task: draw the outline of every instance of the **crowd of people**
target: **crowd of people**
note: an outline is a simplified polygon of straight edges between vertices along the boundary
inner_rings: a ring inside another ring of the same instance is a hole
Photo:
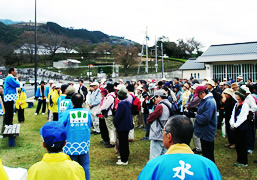
[[[43,116],[47,113],[48,122],[41,128],[40,133],[44,142],[43,146],[47,151],[41,162],[34,165],[29,169],[28,179],[52,179],[56,168],[69,169],[58,177],[64,179],[90,179],[89,160],[90,136],[101,134],[101,142],[105,148],[114,148],[118,159],[116,165],[128,165],[129,155],[129,142],[134,142],[134,128],[144,128],[145,134],[141,141],[150,140],[149,161],[139,176],[139,179],[166,179],[170,170],[162,169],[168,163],[173,169],[174,177],[183,178],[178,171],[184,172],[184,176],[195,178],[205,176],[211,179],[221,179],[221,176],[215,164],[214,149],[214,142],[216,135],[216,130],[225,125],[226,135],[229,142],[223,146],[232,149],[236,149],[237,155],[236,161],[233,165],[237,167],[248,167],[248,154],[252,154],[254,150],[255,140],[257,101],[257,85],[250,82],[244,82],[242,76],[238,76],[235,83],[231,78],[217,79],[213,80],[207,77],[201,82],[193,78],[187,79],[176,78],[169,80],[164,78],[159,81],[154,79],[142,80],[133,79],[125,82],[121,79],[114,83],[112,79],[89,82],[89,88],[85,87],[83,79],[79,80],[79,87],[74,87],[74,83],[56,84],[50,79],[48,87],[43,80],[35,93],[35,98],[38,102],[35,114],[36,117],[41,112]],[[11,68],[2,88],[0,85],[0,129],[2,134],[4,128],[12,127],[14,102],[18,113],[18,119],[21,124],[25,121],[24,110],[27,106],[25,89],[20,87],[18,80],[19,74],[16,78],[16,68]],[[200,169],[198,165],[212,169],[207,173]],[[189,148],[191,138],[193,138],[194,149]],[[55,162],[59,164],[54,167],[50,162]],[[157,168],[163,173],[155,173]],[[77,164],[69,160],[75,160]],[[203,154],[201,156],[192,154]]]

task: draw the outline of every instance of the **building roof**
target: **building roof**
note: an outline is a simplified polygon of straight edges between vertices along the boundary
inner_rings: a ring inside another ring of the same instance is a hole
[[[252,60],[257,60],[257,42],[247,42],[243,43],[226,44],[216,45],[211,45],[201,56],[197,58],[197,62],[216,62],[233,61]]]
[[[187,60],[180,68],[180,70],[198,70],[205,69],[205,67],[204,63],[200,63],[196,62],[196,59],[195,58],[191,58]]]

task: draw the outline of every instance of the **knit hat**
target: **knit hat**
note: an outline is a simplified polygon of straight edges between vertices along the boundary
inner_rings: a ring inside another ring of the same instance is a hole
[[[106,89],[102,89],[100,93],[104,95],[105,97],[108,93]]]
[[[194,97],[198,96],[200,92],[207,90],[206,89],[206,87],[204,86],[198,86],[197,88],[196,86],[195,93]]]
[[[227,94],[231,96],[232,98],[233,96],[233,89],[231,88],[227,88],[222,92],[225,94]]]
[[[156,79],[152,79],[152,83],[155,83],[156,81]]]
[[[128,93],[127,88],[126,90],[123,86],[117,93],[117,95],[121,97],[126,98],[128,97]]]
[[[246,91],[242,88],[239,88],[238,91],[235,92],[236,95],[240,96],[240,98],[244,100],[246,95]]]
[[[66,94],[71,94],[75,93],[75,88],[72,86],[68,86],[68,88],[66,90]]]

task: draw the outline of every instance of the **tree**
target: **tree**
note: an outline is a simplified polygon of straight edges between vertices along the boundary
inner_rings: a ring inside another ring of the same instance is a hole
[[[194,39],[194,37],[189,39],[188,38],[187,42],[193,49],[194,47],[195,52],[196,50],[197,56],[200,56],[202,53],[203,52],[199,50],[204,47],[203,46],[200,42],[199,42]]]
[[[98,54],[101,56],[103,56],[106,52],[110,51],[112,47],[111,46],[109,42],[105,42],[103,43],[99,43],[94,49],[97,53]]]
[[[128,69],[133,65],[138,63],[137,60],[138,53],[138,49],[136,47],[132,46],[127,46],[117,45],[113,51],[112,51],[114,55],[115,61],[124,66],[125,76],[129,75],[128,74]]]

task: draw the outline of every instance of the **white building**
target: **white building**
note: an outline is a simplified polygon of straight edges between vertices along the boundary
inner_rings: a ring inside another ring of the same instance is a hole
[[[72,59],[68,59],[66,60],[61,60],[57,62],[53,62],[53,67],[55,68],[59,68],[57,69],[62,68],[75,68],[79,67],[79,65],[81,62],[77,60]]]
[[[206,68],[206,76],[214,79],[232,78],[234,81],[238,75],[242,75],[244,77],[244,81],[247,81],[248,77],[252,79],[252,81],[256,81],[257,75],[256,71],[257,67],[257,42],[247,42],[243,43],[226,44],[216,45],[211,45],[201,56],[197,58],[196,63],[204,63]]]
[[[195,58],[191,58],[189,59],[181,66],[179,70],[183,71],[182,72],[182,76],[184,80],[184,78],[189,79],[191,77],[193,77],[195,79],[204,79],[205,76],[206,78],[206,70],[205,65],[204,63],[200,63],[196,62],[196,60]]]

